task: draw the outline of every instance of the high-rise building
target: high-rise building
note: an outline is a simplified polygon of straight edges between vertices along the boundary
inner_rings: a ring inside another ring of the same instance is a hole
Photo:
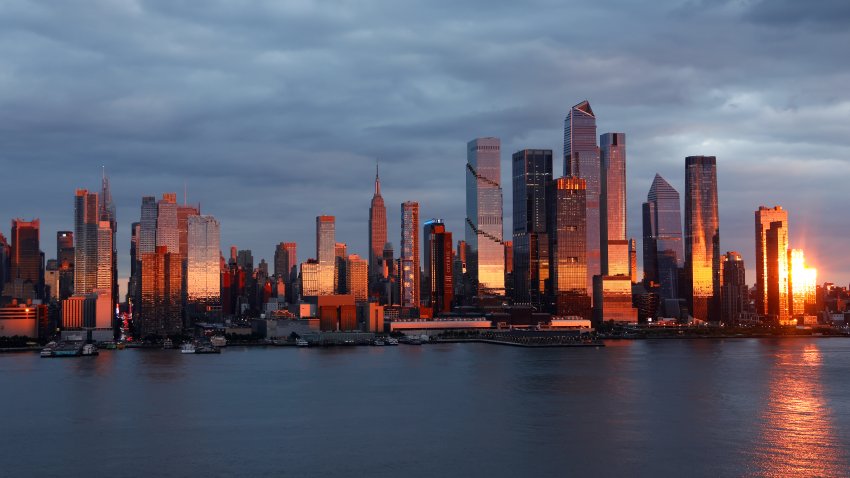
[[[154,196],[146,196],[142,198],[137,254],[140,259],[142,254],[154,252],[156,247],[157,215],[157,202]]]
[[[334,249],[335,253],[335,266],[334,279],[335,283],[334,288],[334,294],[348,294],[348,280],[346,275],[347,271],[347,260],[348,256],[347,249],[347,245],[344,243],[337,242]]]
[[[383,250],[384,246],[387,242],[387,218],[385,205],[381,193],[379,173],[376,164],[376,174],[374,188],[374,192],[369,211],[369,219],[368,223],[369,231],[369,255],[368,259],[369,263],[369,277],[370,291],[378,291],[383,274]]]
[[[319,295],[333,295],[335,287],[335,216],[322,215],[316,218],[316,253],[319,266]]]
[[[10,263],[10,277],[3,294],[20,299],[41,299],[44,289],[44,267],[43,254],[40,250],[40,222],[38,218],[28,222],[21,219],[13,219],[11,232]]]
[[[807,267],[805,260],[803,249],[791,249],[789,252],[789,263],[790,267],[789,280],[789,302],[790,312],[794,317],[810,313],[810,309],[816,304],[817,270],[814,268]]]
[[[765,232],[765,250],[766,274],[765,278],[766,294],[766,316],[771,321],[783,325],[788,325],[790,317],[789,302],[789,275],[788,252],[788,228],[787,221],[772,221],[769,227]]]
[[[200,215],[200,205],[184,205],[177,205],[177,219],[178,241],[178,251],[183,258],[187,257],[188,253],[188,238],[189,234],[188,225],[188,221],[190,217]]]
[[[84,189],[78,189],[75,194],[74,238],[76,242],[74,249],[75,254],[74,267],[75,278],[74,293],[78,295],[89,295],[98,285],[99,261],[98,254],[101,249],[98,244],[100,224],[100,211],[98,194]]]
[[[357,254],[348,255],[345,265],[345,277],[347,284],[345,289],[346,293],[354,296],[355,302],[360,303],[368,302],[369,297],[368,288],[368,263],[365,259],[361,259]]]
[[[107,269],[99,264],[105,262],[109,262],[108,273],[110,278],[108,287],[99,287],[101,294],[108,293],[112,312],[118,305],[118,259],[116,238],[117,230],[117,223],[116,208],[111,193],[110,183],[104,167],[102,171],[102,186],[99,204],[100,212],[99,223],[99,241],[98,248],[104,252],[99,254],[98,261],[99,275],[107,273]],[[108,242],[110,249],[107,253],[104,242]],[[105,284],[107,280],[99,278],[99,283]]]
[[[161,200],[157,204],[156,233],[156,247],[163,246],[167,247],[167,252],[175,254],[180,254],[177,206],[176,199],[176,193],[164,193]]]
[[[432,308],[435,315],[451,312],[454,293],[453,275],[452,247],[453,243],[451,232],[446,231],[443,221],[439,219],[433,219],[425,222],[423,234],[424,244],[424,280],[423,294],[425,302]]]
[[[420,261],[418,225],[419,221],[419,202],[408,201],[401,204],[401,219],[400,284],[400,293],[401,305],[405,307],[420,307]]]
[[[678,281],[680,268],[683,267],[682,222],[679,193],[660,175],[656,174],[647,197],[647,202],[643,203],[643,245],[644,279],[647,285],[656,284],[661,302],[678,300],[680,293]]]
[[[300,283],[300,291],[302,297],[312,297],[322,295],[320,284],[320,265],[317,260],[311,258],[301,264]]]
[[[281,242],[277,247],[275,252],[274,265],[275,275],[283,280],[285,289],[286,301],[293,304],[297,299],[294,286],[296,284],[298,273],[297,250],[297,244],[293,242]]]
[[[637,267],[637,258],[636,241],[632,237],[629,241],[629,268],[631,281],[634,285],[638,282]]]
[[[600,136],[600,162],[601,166],[600,185],[600,232],[601,274],[613,276],[622,275],[630,275],[627,237],[626,168],[626,141],[624,133],[606,133]]]
[[[142,254],[141,261],[141,302],[139,307],[138,332],[139,336],[143,338],[150,335],[167,336],[178,335],[182,333],[182,318],[181,313],[182,299],[181,295],[182,277],[182,261],[178,253],[168,253],[168,245],[156,246],[155,252]]]
[[[7,284],[10,280],[11,266],[10,262],[11,258],[11,246],[4,235],[0,232],[0,286]]]
[[[56,257],[60,267],[63,262],[67,262],[69,265],[73,266],[75,260],[74,243],[74,236],[73,231],[57,231],[57,250]]]
[[[593,287],[593,276],[601,274],[601,256],[600,243],[601,239],[600,224],[600,213],[601,175],[600,152],[597,143],[595,115],[588,101],[584,101],[572,107],[565,119],[564,136],[564,174],[569,176],[583,178],[586,184],[586,257],[587,265],[586,290],[588,295],[592,295]]]
[[[97,247],[96,258],[96,278],[95,289],[108,296],[111,302],[113,299],[114,266],[113,262],[114,254],[114,248],[112,242],[114,235],[110,221],[106,220],[100,220],[97,225],[97,230],[96,243]]]
[[[141,267],[140,262],[139,246],[140,222],[134,222],[131,226],[130,261],[130,275],[128,280],[127,299],[132,303],[136,303],[139,299],[138,295],[140,292],[140,271]]]
[[[768,279],[768,270],[772,267],[776,268],[777,280],[786,285],[775,284],[776,301],[783,300],[787,302],[787,295],[780,294],[780,289],[787,291],[788,275],[788,264],[785,250],[782,251],[782,264],[771,264],[768,259],[767,232],[775,222],[779,223],[778,227],[785,230],[785,248],[787,248],[787,240],[788,218],[787,211],[780,206],[769,208],[761,205],[755,213],[756,276],[756,311],[760,316],[765,317],[784,309],[777,303],[769,305],[769,293],[770,285]],[[780,251],[773,251],[777,258]],[[773,317],[772,320],[779,320],[781,317]]]
[[[720,281],[719,222],[716,170],[716,158],[712,156],[690,156],[686,158],[685,191],[685,295],[690,313],[696,319],[711,321],[719,321],[718,305]]]
[[[721,289],[721,319],[724,324],[731,325],[735,325],[746,316],[748,308],[748,290],[746,282],[744,262],[740,254],[734,251],[728,251],[722,258],[722,271],[723,279]]]
[[[575,177],[563,177],[554,180],[547,192],[547,213],[549,245],[549,277],[547,295],[552,305],[552,313],[561,316],[579,316],[589,320],[591,311],[591,299],[587,292],[586,231],[586,180]]]
[[[220,247],[220,224],[213,216],[205,215],[189,215],[187,219],[187,233],[186,286],[187,303],[193,311],[193,315],[199,316],[215,311],[221,307],[220,261],[221,254]]]
[[[513,299],[516,304],[529,303],[537,305],[542,304],[545,291],[545,283],[549,276],[549,248],[547,232],[547,212],[546,197],[553,178],[553,159],[551,150],[535,150],[527,149],[512,154],[513,196]]]
[[[466,242],[468,246],[467,262],[470,285],[470,293],[474,296],[503,296],[505,291],[504,279],[503,220],[500,155],[500,141],[497,137],[472,139],[467,145],[466,184]]]

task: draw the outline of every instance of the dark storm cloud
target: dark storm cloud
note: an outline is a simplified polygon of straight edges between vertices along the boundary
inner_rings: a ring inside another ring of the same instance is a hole
[[[0,2],[0,156],[8,174],[3,178],[0,217],[42,217],[44,250],[53,257],[52,231],[72,227],[72,195],[75,187],[97,188],[101,164],[110,172],[118,207],[123,277],[131,222],[138,220],[140,197],[188,188],[189,200],[222,220],[222,248],[234,244],[270,261],[274,242],[296,240],[301,260],[314,254],[314,217],[322,213],[337,215],[339,240],[349,243],[351,252],[366,253],[366,218],[376,161],[379,157],[392,243],[397,243],[401,201],[419,200],[422,218],[443,217],[458,239],[463,238],[465,142],[478,135],[502,137],[506,230],[510,231],[510,153],[526,147],[551,148],[561,158],[563,117],[570,106],[588,98],[598,116],[599,132],[620,131],[628,133],[630,235],[640,237],[640,206],[656,171],[683,193],[684,155],[718,155],[722,248],[739,250],[753,269],[752,214],[759,204],[781,204],[791,211],[791,245],[804,245],[827,279],[850,282],[850,261],[838,250],[850,229],[847,218],[833,210],[846,202],[845,186],[850,176],[849,98],[850,68],[842,59],[850,39],[845,2],[565,2],[542,0],[529,2],[253,1],[131,1],[48,2],[7,0]]]

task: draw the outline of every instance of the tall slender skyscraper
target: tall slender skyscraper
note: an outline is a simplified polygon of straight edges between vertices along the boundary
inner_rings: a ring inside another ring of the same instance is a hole
[[[424,246],[425,281],[423,288],[424,299],[433,310],[434,314],[450,313],[454,294],[453,278],[452,233],[447,231],[441,219],[432,219],[425,223],[423,232]]]
[[[376,164],[376,173],[373,198],[372,197],[369,213],[369,221],[368,225],[369,229],[369,257],[368,255],[370,292],[375,292],[379,286],[380,280],[382,277],[383,267],[382,263],[383,249],[387,241],[387,218],[385,205],[381,193],[380,181],[378,168]]]
[[[111,192],[110,182],[104,167],[102,171],[102,182],[101,194],[99,204],[100,208],[99,243],[99,249],[104,251],[98,258],[99,262],[107,261],[109,264],[109,273],[110,277],[108,289],[111,301],[111,310],[115,310],[118,303],[118,258],[116,237],[117,231],[117,220],[116,209]],[[104,243],[108,241],[111,249],[107,254]],[[102,291],[107,289],[104,287],[99,287]],[[106,273],[105,268],[102,273]]]
[[[591,311],[591,299],[587,292],[586,281],[587,272],[586,251],[586,181],[575,177],[563,177],[555,180],[547,191],[547,213],[549,245],[549,265],[550,269],[547,294],[552,304],[552,312],[560,316],[580,316],[589,320]]]
[[[318,264],[318,287],[319,295],[333,295],[335,286],[335,220],[334,216],[323,215],[316,218],[316,252]]]
[[[679,194],[664,178],[656,174],[647,197],[647,202],[643,203],[643,244],[644,278],[647,284],[656,283],[660,287],[659,295],[662,300],[675,300],[679,299],[678,269],[683,266],[682,233],[682,220]]]
[[[537,305],[542,304],[545,288],[545,283],[549,276],[549,272],[546,199],[548,189],[551,185],[553,177],[553,156],[551,150],[538,150],[526,149],[512,154],[513,201],[513,295],[514,303],[531,303]]]
[[[586,251],[587,269],[586,288],[588,295],[592,295],[593,285],[593,276],[602,274],[600,243],[601,239],[600,224],[600,212],[601,176],[600,151],[597,145],[596,126],[596,119],[588,101],[585,100],[571,108],[565,120],[564,137],[564,175],[582,178],[586,183],[586,219],[587,247]]]
[[[806,266],[803,249],[791,249],[789,252],[789,313],[796,317],[810,313],[810,308],[816,304],[817,274],[817,270]]]
[[[719,315],[717,310],[720,288],[719,222],[716,167],[716,158],[712,156],[690,156],[686,158],[685,238],[685,257],[686,297],[691,315],[698,320],[719,321]]]
[[[769,295],[770,284],[768,278],[771,267],[775,270],[777,280],[785,284],[785,288],[775,283],[775,301],[784,300],[779,296],[781,288],[787,290],[788,276],[788,267],[787,258],[782,258],[781,263],[772,264],[768,259],[767,233],[774,223],[779,223],[777,227],[784,230],[784,246],[787,250],[787,240],[788,218],[787,211],[780,206],[769,208],[761,205],[755,213],[756,276],[756,311],[761,317],[778,314],[783,309],[777,302],[771,306]],[[774,320],[786,319],[787,311],[782,317],[773,317]],[[777,260],[781,260],[778,256],[779,251],[772,251]],[[783,294],[786,302],[788,296]]]
[[[745,317],[747,312],[748,296],[747,284],[746,283],[744,262],[740,254],[731,250],[722,257],[723,268],[722,266],[723,282],[721,289],[721,318],[724,323],[732,326]]]
[[[346,276],[347,262],[348,255],[347,248],[347,244],[338,242],[335,245],[335,269],[334,282],[335,280],[334,291],[335,294],[348,294],[348,280]]]
[[[401,305],[408,307],[420,307],[420,261],[418,225],[419,221],[419,202],[408,201],[401,204],[401,241],[400,262],[401,266],[400,291]]]
[[[627,230],[626,175],[626,141],[624,133],[606,133],[600,136],[600,159],[601,165],[600,190],[600,236],[601,274],[610,276],[623,275],[629,275]]]
[[[98,194],[84,189],[78,189],[75,194],[74,238],[76,242],[74,250],[75,254],[75,279],[74,292],[78,295],[84,295],[91,294],[98,286],[98,266],[99,260],[98,256],[99,250],[98,243],[100,223],[100,211]]]
[[[468,266],[471,294],[475,296],[503,296],[505,292],[504,283],[503,217],[503,200],[500,182],[501,169],[500,164],[500,139],[491,137],[472,140],[467,144],[466,185],[466,205],[467,209],[466,226],[466,240],[468,247]]]

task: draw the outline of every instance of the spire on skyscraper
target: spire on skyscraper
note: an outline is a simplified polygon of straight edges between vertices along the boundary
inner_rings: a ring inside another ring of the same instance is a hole
[[[376,160],[376,169],[375,190],[375,196],[381,196],[380,187],[379,168],[379,164],[377,158]]]

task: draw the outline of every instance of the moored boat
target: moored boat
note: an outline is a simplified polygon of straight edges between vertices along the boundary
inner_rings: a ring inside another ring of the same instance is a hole
[[[309,346],[309,342],[302,338],[298,338],[296,341],[296,345],[300,347],[305,347]]]
[[[186,354],[192,354],[196,353],[196,349],[193,343],[187,342],[188,343],[184,343],[181,347],[181,353]]]

